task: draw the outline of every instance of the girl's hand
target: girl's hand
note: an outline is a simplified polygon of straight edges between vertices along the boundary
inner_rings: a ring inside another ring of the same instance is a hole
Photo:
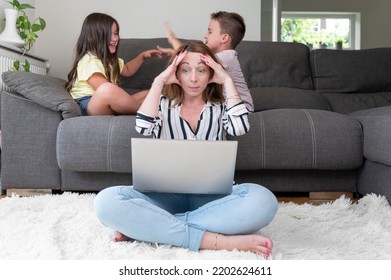
[[[157,49],[162,52],[162,54],[167,56],[170,57],[175,55],[176,51],[172,48],[165,48],[158,46],[157,45]]]
[[[210,56],[203,54],[201,54],[201,60],[207,65],[214,70],[214,74],[212,78],[211,78],[209,82],[212,83],[224,84],[227,79],[230,79],[229,75],[226,72],[222,66],[211,58]]]
[[[162,58],[164,54],[162,51],[163,50],[155,49],[150,49],[152,50],[147,50],[142,53],[142,56],[144,60],[154,57],[157,57]]]
[[[187,54],[187,51],[183,51],[185,52],[182,52],[174,58],[173,62],[158,76],[154,80],[163,84],[171,84],[175,83],[181,85],[180,81],[178,80],[176,76],[176,72],[177,68]]]

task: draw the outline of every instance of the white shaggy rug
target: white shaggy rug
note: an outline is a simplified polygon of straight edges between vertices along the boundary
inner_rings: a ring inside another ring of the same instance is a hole
[[[101,225],[94,215],[92,207],[95,194],[85,194],[65,193],[61,195],[46,195],[30,197],[20,197],[16,196],[0,199],[0,260],[30,260],[34,259],[57,260],[118,260],[125,259],[144,260],[163,259],[167,260],[224,259],[260,259],[256,254],[242,252],[212,251],[191,252],[181,248],[136,242],[112,242],[112,231]],[[367,195],[354,204],[347,197],[342,197],[332,203],[315,206],[309,204],[299,205],[292,203],[281,203],[274,221],[260,232],[269,237],[274,241],[274,250],[271,258],[276,260],[325,260],[336,259],[355,260],[360,259],[391,260],[391,207],[383,196]]]

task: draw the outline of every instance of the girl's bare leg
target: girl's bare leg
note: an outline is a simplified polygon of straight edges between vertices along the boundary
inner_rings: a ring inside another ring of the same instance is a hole
[[[141,104],[147,94],[147,90],[131,95],[116,85],[109,83],[105,83],[98,87],[88,104],[87,111],[88,115],[135,115]]]
[[[264,255],[265,257],[269,257],[272,251],[273,244],[271,240],[259,234],[239,235],[224,235],[216,233],[206,232],[205,233],[201,243],[200,249],[217,250],[226,250],[230,251],[234,250],[243,251],[247,251],[255,253]]]

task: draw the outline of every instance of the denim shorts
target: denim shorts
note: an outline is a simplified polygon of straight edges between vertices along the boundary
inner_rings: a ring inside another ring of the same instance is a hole
[[[75,100],[76,102],[79,106],[81,110],[83,116],[87,116],[88,115],[87,112],[87,107],[90,100],[92,96],[86,96],[76,99]]]

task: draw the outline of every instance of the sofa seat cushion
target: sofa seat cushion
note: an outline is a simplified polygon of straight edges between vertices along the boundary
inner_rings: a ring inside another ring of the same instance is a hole
[[[229,136],[228,139],[237,139],[239,143],[236,169],[241,170],[275,169],[328,170],[349,170],[359,168],[363,162],[362,139],[362,130],[358,121],[351,117],[328,111],[309,109],[277,109],[259,112],[249,115],[250,131],[245,135],[238,137]]]
[[[83,116],[64,120],[58,125],[56,147],[57,161],[60,168],[64,170],[90,172],[108,172],[131,173],[132,168],[131,161],[131,137],[143,137],[135,129],[135,116]]]
[[[347,114],[376,107],[387,106],[391,105],[391,91],[386,92],[370,93],[353,93],[349,94],[333,93],[320,93],[326,100],[330,107],[331,111],[337,112],[343,114]]]
[[[16,92],[46,108],[56,111],[61,112],[64,119],[82,115],[78,105],[71,96],[65,89],[65,81],[61,79],[54,77],[27,72],[21,72],[9,71],[2,73],[2,77],[3,81],[11,90]]]
[[[371,161],[391,166],[391,106],[385,106],[355,112],[350,115],[357,118],[362,125],[363,129],[364,139],[364,156]]]
[[[323,96],[319,94],[313,90],[308,90],[292,88],[282,87],[257,87],[255,88],[250,88],[250,91],[253,98],[254,106],[254,112],[261,111],[272,109],[292,108],[301,109],[311,109],[330,110],[328,105]]]

